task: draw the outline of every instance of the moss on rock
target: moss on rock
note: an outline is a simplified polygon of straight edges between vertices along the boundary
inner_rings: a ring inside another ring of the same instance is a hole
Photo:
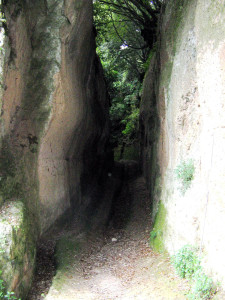
[[[1,276],[5,283],[6,289],[10,291],[14,291],[18,296],[25,296],[29,285],[32,278],[32,269],[35,257],[35,244],[31,242],[32,238],[29,234],[27,223],[25,210],[24,205],[21,201],[12,201],[4,204],[0,212],[0,250],[1,254],[0,259],[0,270],[2,270]]]
[[[74,257],[81,251],[81,244],[79,240],[75,237],[69,234],[69,235],[64,236],[57,242],[56,247],[56,254],[55,252],[57,267],[57,272],[54,278],[53,282],[53,286],[56,290],[60,290],[66,281],[70,273],[70,271],[74,269],[74,265],[71,265],[71,261],[75,261]]]
[[[61,61],[61,50],[60,29],[65,19],[62,15],[63,5],[63,1],[51,1],[53,0],[47,2],[45,8],[39,6],[41,4],[35,4],[30,13],[34,18],[38,18],[38,27],[37,25],[31,37],[32,43],[32,57],[30,65],[27,85],[22,105],[23,108],[22,113],[24,119],[32,114],[37,133],[38,136],[42,131],[44,127],[51,110],[52,98],[55,86],[54,85],[54,75],[59,72]]]
[[[160,86],[168,86],[170,81],[173,68],[174,57],[181,42],[179,32],[182,28],[182,25],[184,21],[185,14],[187,10],[188,5],[192,5],[191,4],[192,1],[178,0],[171,3],[167,7],[166,15],[170,16],[168,24],[163,25],[166,27],[165,34],[166,34],[165,41],[165,47],[164,52],[166,48],[166,50],[168,58],[163,64],[162,72],[161,75]]]
[[[17,165],[15,161],[15,157],[7,140],[6,136],[1,142],[0,157],[0,207],[4,202],[5,201],[15,197],[20,198],[22,195],[22,186],[23,170],[20,168],[18,171]]]
[[[166,216],[167,214],[166,209],[163,203],[160,201],[159,203],[158,212],[157,212],[155,220],[153,229],[150,235],[150,243],[154,250],[155,250],[161,253],[165,252],[164,241],[163,239],[165,230],[166,228]]]

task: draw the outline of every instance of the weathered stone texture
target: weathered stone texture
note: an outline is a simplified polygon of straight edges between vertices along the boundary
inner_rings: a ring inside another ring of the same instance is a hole
[[[28,224],[26,218],[26,214],[24,206],[22,202],[16,201],[18,202],[12,201],[4,204],[0,211],[0,269],[2,272],[1,276],[4,280],[5,287],[9,290],[14,291],[18,295],[24,296],[28,287],[29,287],[32,276],[32,270],[34,262],[34,254],[31,252],[34,252],[34,245],[31,245],[28,240],[29,231]]]
[[[202,0],[192,1],[170,1],[167,7],[163,18],[160,48],[157,58],[161,61],[155,68],[153,60],[149,70],[160,68],[160,74],[152,77],[146,77],[144,86],[154,87],[147,94],[145,87],[141,112],[144,117],[142,121],[142,127],[144,155],[143,164],[153,197],[154,217],[160,200],[167,210],[166,223],[163,227],[164,248],[172,254],[185,244],[194,244],[204,249],[206,269],[225,286],[225,264],[224,260],[225,242],[224,220],[225,216],[225,202],[224,198],[225,188],[225,161],[224,157],[225,145],[224,117],[225,113],[225,54],[225,1],[206,1]],[[179,182],[176,178],[175,169],[183,161],[187,161],[193,158],[195,169],[194,179],[189,188],[183,196],[179,190]],[[158,119],[151,125],[153,129],[159,121],[158,132],[149,128],[149,121],[152,116],[152,107],[157,110]],[[156,154],[155,159],[151,161],[155,150]],[[155,106],[155,92],[157,101]]]
[[[105,161],[109,128],[108,121],[108,102],[103,75],[100,63],[96,55],[92,15],[92,1],[57,0],[19,1],[6,1],[5,8],[8,30],[7,34],[6,59],[4,70],[4,89],[1,122],[1,149],[2,155],[0,159],[1,177],[1,201],[12,199],[16,201],[22,199],[27,211],[27,217],[30,223],[28,232],[35,242],[38,236],[46,230],[67,210],[72,210],[77,214],[91,203],[93,187],[103,172],[107,172]],[[32,274],[32,265],[30,269]]]

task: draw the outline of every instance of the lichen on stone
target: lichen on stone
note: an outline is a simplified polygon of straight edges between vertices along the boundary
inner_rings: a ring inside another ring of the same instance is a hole
[[[61,60],[61,48],[60,29],[65,19],[62,15],[63,3],[62,1],[47,1],[47,7],[43,8],[38,7],[38,3],[34,5],[30,12],[33,18],[37,19],[37,23],[31,37],[32,43],[32,54],[27,85],[22,105],[23,109],[23,118],[32,115],[35,121],[36,127],[39,132],[42,130],[51,110],[52,99],[55,86],[54,85],[54,75],[60,70]]]

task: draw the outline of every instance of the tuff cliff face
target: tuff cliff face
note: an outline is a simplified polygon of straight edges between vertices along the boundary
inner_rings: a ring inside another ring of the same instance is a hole
[[[92,0],[69,0],[4,0],[4,7],[7,23],[6,49],[1,109],[0,204],[0,239],[5,241],[1,245],[0,267],[3,271],[2,276],[10,290],[14,290],[16,294],[25,297],[30,286],[35,259],[36,241],[66,211],[88,218],[100,199],[98,189],[107,176],[107,143],[109,131],[108,116],[108,100],[101,67],[96,55],[92,17]],[[170,0],[166,8],[160,27],[161,33],[157,52],[153,57],[144,81],[140,120],[142,150],[141,154],[143,170],[152,198],[152,213],[155,220],[156,245],[158,250],[166,250],[172,254],[185,244],[195,244],[205,252],[205,268],[225,285],[225,267],[223,258],[225,249],[224,219],[225,215],[224,204],[225,135],[224,131],[225,73],[225,2],[220,0],[175,0]],[[108,201],[112,196],[112,187],[118,183],[109,181],[104,194]],[[100,207],[108,214],[111,206],[109,202],[100,203]],[[180,170],[182,178],[177,178]]]
[[[142,157],[144,173],[153,198],[153,216],[155,220],[155,229],[157,236],[156,246],[159,250],[166,249],[171,254],[186,244],[196,245],[201,248],[205,256],[205,268],[225,286],[225,271],[224,258],[225,244],[224,221],[225,215],[224,186],[225,162],[224,158],[225,146],[224,116],[225,112],[225,30],[224,26],[225,16],[225,1],[209,1],[199,0],[197,1],[169,1],[161,25],[161,34],[159,50],[152,61],[145,79],[141,113],[142,145]]]
[[[2,276],[17,294],[26,294],[31,279],[31,275],[24,281],[25,274],[23,257],[27,257],[26,270],[32,273],[35,255],[35,244],[37,237],[47,229],[67,210],[79,211],[89,205],[91,200],[92,187],[98,180],[102,173],[107,171],[104,166],[107,153],[108,127],[108,101],[101,66],[95,52],[95,44],[92,17],[92,1],[67,0],[63,1],[59,0],[17,1],[5,1],[4,8],[7,22],[6,55],[4,69],[4,87],[1,122],[1,204],[7,200],[22,201],[25,207],[27,223],[26,228],[27,240],[26,247],[18,254],[23,258],[19,265],[14,266],[11,270],[19,274],[16,280],[3,272]],[[88,191],[85,195],[83,187],[85,183]],[[5,265],[3,260],[0,265]]]

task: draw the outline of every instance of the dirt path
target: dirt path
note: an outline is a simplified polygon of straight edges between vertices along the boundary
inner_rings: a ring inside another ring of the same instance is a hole
[[[54,300],[58,299],[95,300],[111,300],[118,299],[123,300],[138,299],[142,300],[153,299],[186,299],[184,294],[187,287],[185,282],[181,280],[175,275],[168,258],[155,253],[150,249],[148,240],[151,225],[149,208],[150,206],[148,194],[145,188],[144,179],[141,177],[126,182],[121,193],[114,203],[110,222],[106,230],[97,232],[81,233],[76,233],[75,226],[65,232],[58,238],[56,250],[57,271],[52,283],[47,279],[46,287],[44,289],[44,280],[29,299],[39,299]],[[47,286],[51,286],[49,292]],[[41,289],[44,294],[40,295]],[[39,296],[37,292],[39,289]]]

